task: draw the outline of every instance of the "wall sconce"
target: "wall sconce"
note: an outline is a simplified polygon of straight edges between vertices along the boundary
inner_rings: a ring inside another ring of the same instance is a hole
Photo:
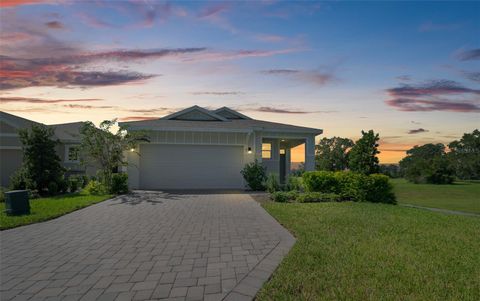
[[[135,148],[131,148],[130,151],[133,152],[135,151]]]
[[[248,147],[247,152],[249,154],[253,153],[252,152],[252,148],[250,147]]]

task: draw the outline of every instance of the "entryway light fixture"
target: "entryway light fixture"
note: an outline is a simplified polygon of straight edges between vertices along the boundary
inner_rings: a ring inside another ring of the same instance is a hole
[[[131,148],[130,151],[133,152],[135,151],[135,148]]]
[[[252,152],[252,151],[251,147],[248,147],[247,152],[249,154],[253,153]]]

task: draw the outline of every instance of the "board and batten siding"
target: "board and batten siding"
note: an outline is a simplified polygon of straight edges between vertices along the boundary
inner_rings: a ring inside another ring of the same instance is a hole
[[[151,140],[150,143],[167,144],[191,144],[224,145],[247,145],[248,133],[234,132],[212,132],[190,131],[156,131],[149,134]]]

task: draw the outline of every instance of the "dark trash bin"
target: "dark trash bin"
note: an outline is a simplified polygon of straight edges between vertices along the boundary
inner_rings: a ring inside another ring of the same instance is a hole
[[[5,209],[7,215],[17,215],[30,214],[30,207],[28,194],[28,190],[15,190],[11,191],[5,192],[5,205],[6,211]]]

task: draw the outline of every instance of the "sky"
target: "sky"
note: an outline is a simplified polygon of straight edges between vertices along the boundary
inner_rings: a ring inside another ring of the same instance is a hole
[[[338,136],[359,139],[362,130],[372,129],[380,134],[380,163],[397,163],[412,146],[427,143],[447,143],[480,126],[480,2],[393,2],[317,2],[309,1],[187,2],[139,1],[0,0],[0,110],[48,124],[90,120],[96,123],[106,119],[125,121],[157,118],[195,104],[212,109],[227,106],[253,118],[324,129],[324,134],[317,138]],[[298,162],[303,151],[299,148],[291,159]]]

